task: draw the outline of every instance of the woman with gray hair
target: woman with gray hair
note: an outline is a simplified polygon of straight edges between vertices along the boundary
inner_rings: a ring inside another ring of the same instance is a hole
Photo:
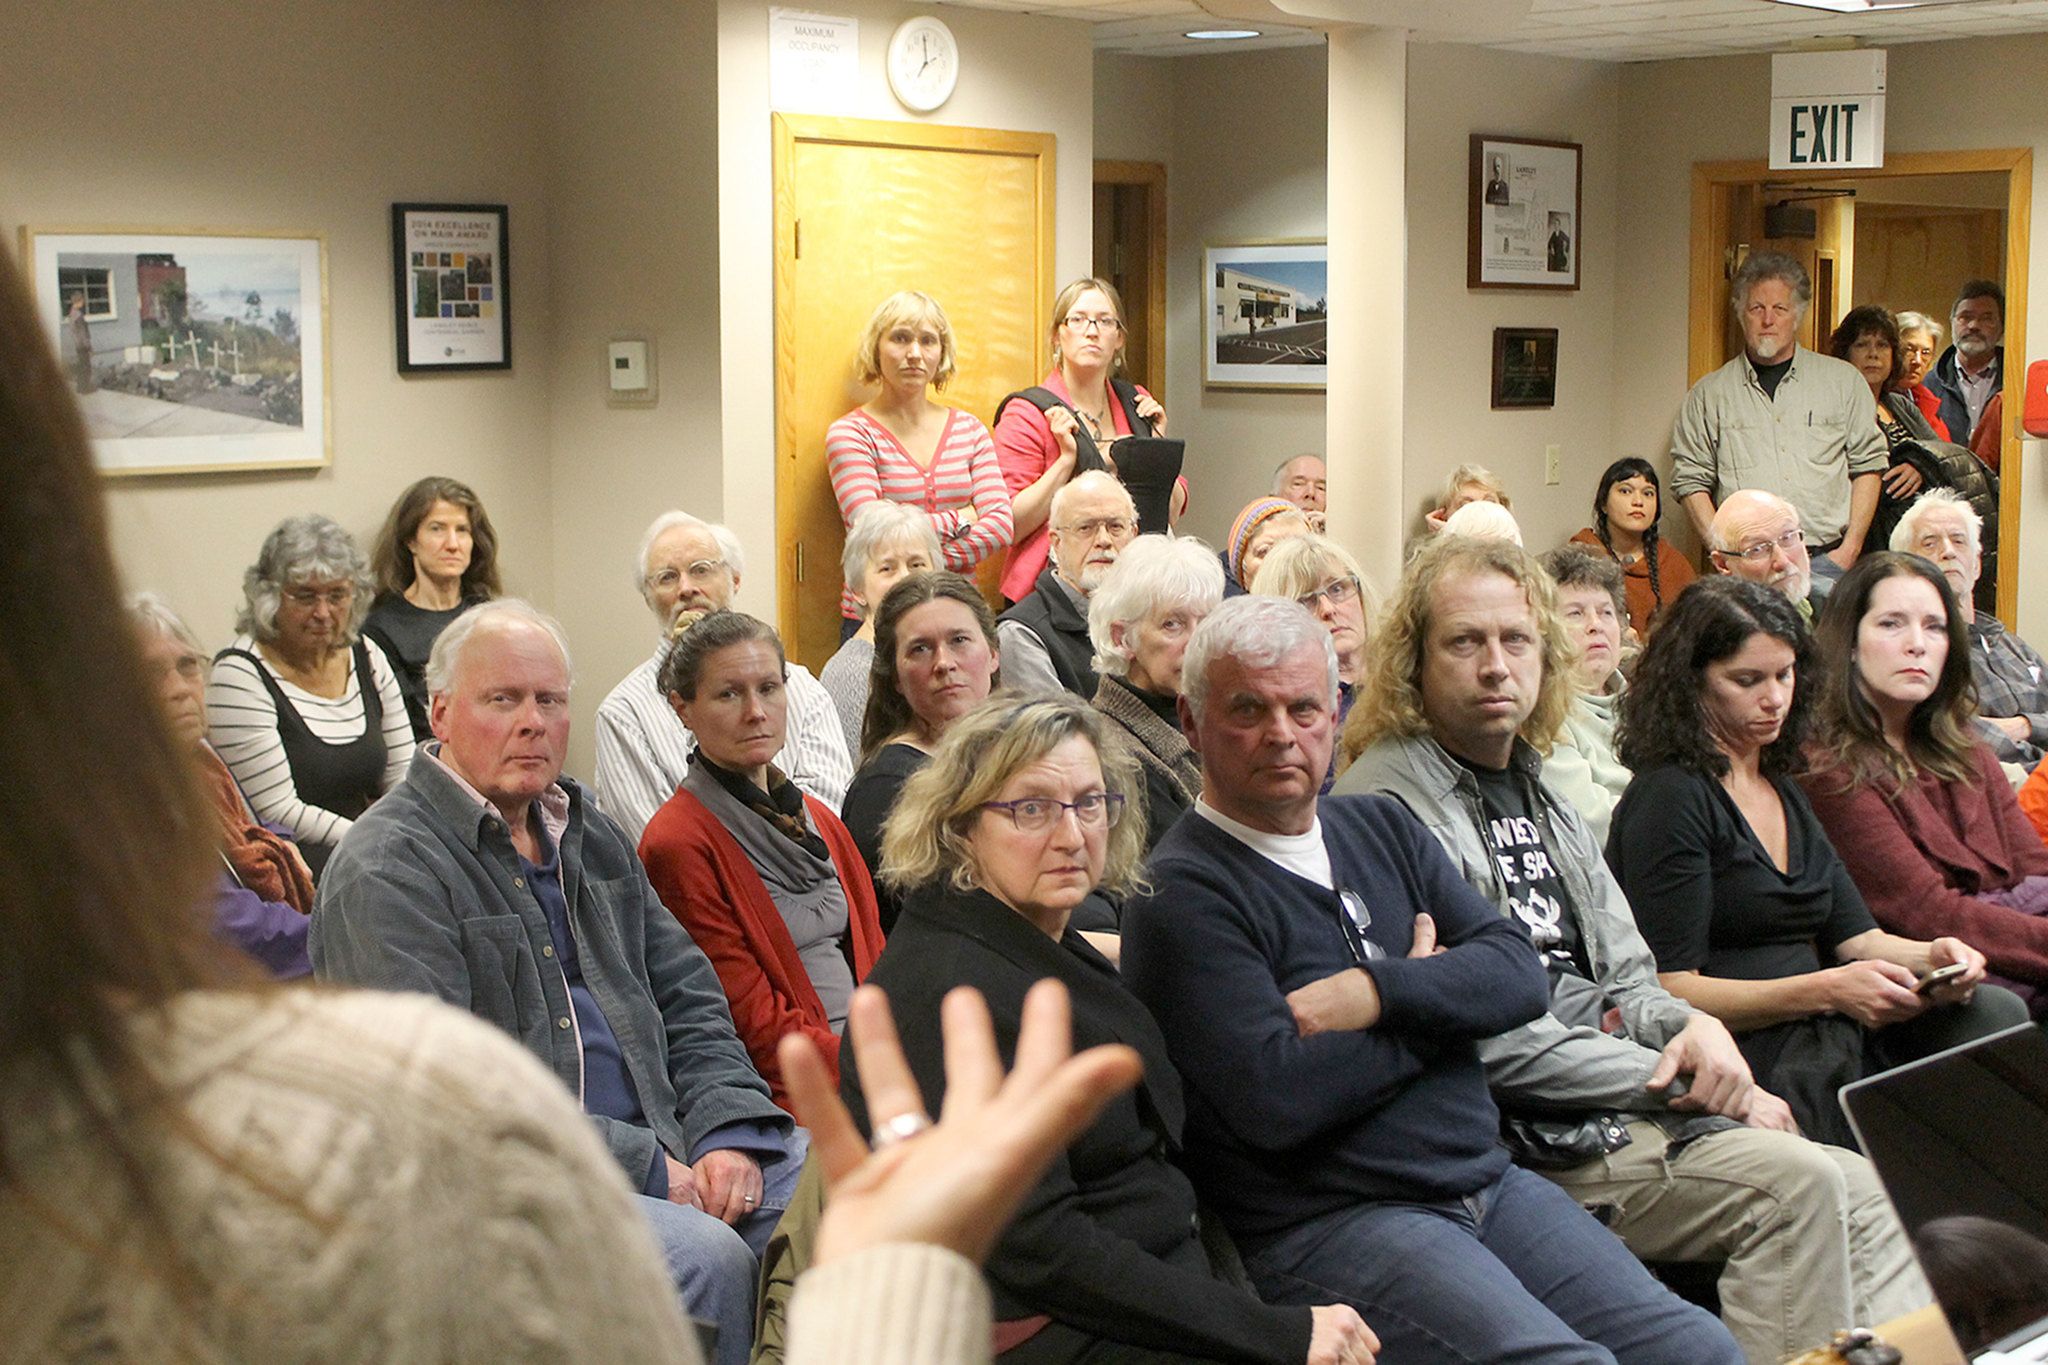
[[[844,731],[849,754],[858,756],[874,655],[875,614],[889,589],[908,575],[944,567],[938,538],[928,517],[914,505],[878,499],[861,507],[852,520],[842,555],[843,578],[862,621],[818,673],[818,680],[829,694]]]
[[[1137,761],[1141,775],[1148,850],[1193,803],[1201,789],[1201,763],[1182,733],[1177,712],[1184,653],[1196,627],[1223,600],[1224,572],[1214,552],[1199,540],[1146,534],[1125,548],[1089,601],[1089,630],[1100,680],[1092,704],[1110,721],[1109,740]]]
[[[1918,311],[1902,310],[1895,315],[1900,339],[1899,353],[1902,363],[1901,387],[1913,401],[1939,439],[1949,441],[1954,439],[1939,414],[1940,400],[1926,385],[1925,380],[1939,354],[1944,329],[1938,321]]]
[[[355,817],[403,776],[415,749],[412,731],[396,676],[382,649],[359,634],[373,590],[366,559],[346,530],[325,515],[309,514],[285,519],[270,533],[246,576],[236,639],[215,658],[207,696],[211,743],[239,783],[257,816],[291,830],[316,875]]]
[[[214,897],[214,927],[217,935],[261,963],[270,974],[281,979],[309,976],[308,931],[313,895],[312,873],[286,829],[258,820],[228,768],[207,742],[206,679],[207,655],[183,620],[156,594],[140,593],[129,599],[129,614],[140,644],[144,670],[166,712],[175,738],[189,746],[200,783],[219,822],[217,837],[221,866]]]

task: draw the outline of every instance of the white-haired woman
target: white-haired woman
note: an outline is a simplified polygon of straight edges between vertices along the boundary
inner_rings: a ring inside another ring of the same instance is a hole
[[[1900,342],[1899,353],[1903,368],[1901,383],[1938,438],[1946,442],[1954,439],[1939,415],[1940,402],[1924,382],[1940,352],[1943,329],[1938,321],[1917,311],[1905,310],[1896,314]]]
[[[1337,657],[1339,686],[1337,724],[1340,730],[1356,698],[1356,687],[1367,666],[1371,617],[1377,609],[1377,597],[1357,560],[1334,540],[1312,533],[1280,542],[1263,561],[1249,588],[1253,595],[1290,598],[1309,610],[1329,630]],[[1335,780],[1335,753],[1321,790],[1327,795]]]
[[[207,696],[210,740],[260,817],[290,829],[316,875],[355,817],[402,777],[415,749],[412,730],[395,673],[380,648],[360,634],[373,590],[366,558],[344,528],[324,515],[310,514],[285,519],[266,538],[256,561],[246,572],[236,638],[214,660]]]
[[[313,896],[312,873],[286,829],[258,820],[228,768],[207,743],[206,680],[208,656],[184,621],[158,596],[143,592],[131,598],[128,610],[140,643],[144,670],[168,716],[175,739],[188,746],[208,801],[219,821],[217,840],[222,865],[214,896],[214,927],[217,935],[261,963],[270,974],[281,979],[309,976],[308,933]]]
[[[945,568],[970,575],[977,564],[1010,547],[1013,530],[1012,500],[988,429],[972,414],[934,401],[930,392],[942,389],[955,372],[957,353],[951,328],[939,303],[921,292],[901,291],[884,300],[869,318],[858,352],[859,380],[876,388],[876,396],[832,423],[827,436],[827,468],[844,523],[849,527],[862,507],[879,499],[911,505],[923,513],[942,547]],[[859,620],[854,579],[849,575],[842,598],[843,636],[851,636]]]
[[[859,755],[874,652],[874,614],[891,586],[911,574],[943,567],[941,547],[929,519],[913,505],[878,500],[864,505],[851,521],[842,556],[843,576],[861,616],[860,626],[821,669],[817,679],[829,694],[844,731],[849,755]]]
[[[1089,600],[1089,630],[1100,680],[1092,703],[1112,724],[1109,734],[1139,762],[1148,848],[1191,806],[1201,791],[1201,763],[1181,731],[1177,709],[1185,650],[1195,628],[1222,600],[1225,574],[1214,552],[1197,539],[1147,535],[1130,542]]]

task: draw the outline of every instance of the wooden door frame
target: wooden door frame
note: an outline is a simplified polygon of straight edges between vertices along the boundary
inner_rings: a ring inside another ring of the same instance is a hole
[[[1167,169],[1164,163],[1097,159],[1094,163],[1093,181],[1094,185],[1141,185],[1148,188],[1146,233],[1149,247],[1147,327],[1148,331],[1148,374],[1136,377],[1162,404],[1166,404],[1167,276],[1168,223],[1167,214]]]
[[[2005,353],[2008,359],[2003,388],[2009,433],[2017,432],[2025,398],[2025,336],[2031,206],[2032,148],[1996,148],[1965,151],[1890,153],[1881,169],[1799,171],[1798,180],[1811,183],[1998,171],[2008,176],[2005,276]],[[1790,173],[1771,170],[1765,160],[1695,162],[1692,172],[1689,314],[1689,385],[1723,363],[1716,352],[1714,323],[1720,312],[1717,291],[1723,276],[1718,242],[1725,233],[1725,196],[1717,192],[1729,185],[1779,179]],[[1999,560],[1996,613],[2010,629],[2016,622],[2021,468],[2024,442],[2015,433],[2004,438],[2000,465]]]
[[[795,478],[798,436],[795,429],[794,294],[797,234],[794,162],[799,142],[1033,157],[1035,161],[1034,186],[1038,244],[1037,259],[1033,261],[1034,339],[1048,336],[1054,291],[1056,215],[1056,138],[1050,134],[923,123],[777,113],[771,115],[773,138],[773,203],[774,227],[773,308],[775,371],[778,625],[786,641],[796,639],[797,569],[802,548],[782,524],[782,509],[793,504],[787,494]],[[1025,382],[1037,382],[1035,372]]]

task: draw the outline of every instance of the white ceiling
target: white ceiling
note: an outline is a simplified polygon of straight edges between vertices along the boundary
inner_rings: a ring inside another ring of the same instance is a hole
[[[1504,12],[1521,16],[1479,42],[1507,50],[1624,62],[1782,50],[1816,39],[1860,39],[1875,47],[1960,37],[2048,31],[2048,0],[1951,0],[1910,9],[1843,15],[1757,0],[1526,0],[1501,5]],[[1055,15],[1094,22],[1097,49],[1144,55],[1178,55],[1321,43],[1322,35],[1312,28],[1218,20],[1194,0],[940,0],[976,8]],[[1261,29],[1261,38],[1228,42],[1199,42],[1182,36],[1191,28],[1243,26]],[[1412,39],[1429,42],[1433,36],[1420,26]],[[1421,0],[1417,14],[1428,14],[1426,0]]]

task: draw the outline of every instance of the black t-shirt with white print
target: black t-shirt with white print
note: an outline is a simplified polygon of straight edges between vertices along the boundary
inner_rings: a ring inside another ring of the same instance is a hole
[[[1460,760],[1477,780],[1485,818],[1481,832],[1494,861],[1495,872],[1507,894],[1511,912],[1529,930],[1535,947],[1553,970],[1563,970],[1591,980],[1592,972],[1564,881],[1545,837],[1548,826],[1525,779],[1510,769],[1493,769]]]

